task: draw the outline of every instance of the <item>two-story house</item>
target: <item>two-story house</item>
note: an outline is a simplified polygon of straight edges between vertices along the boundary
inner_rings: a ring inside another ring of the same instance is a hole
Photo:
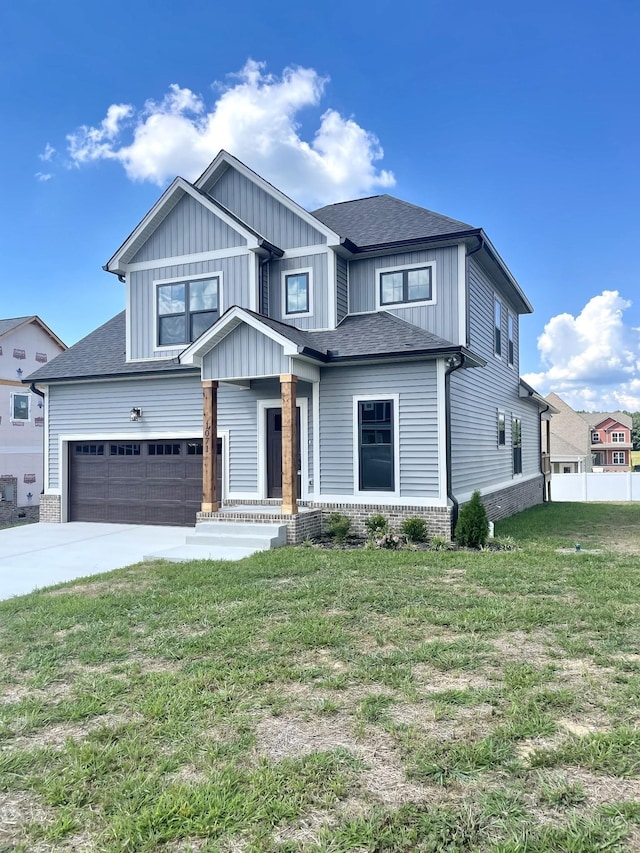
[[[19,517],[37,521],[40,495],[43,488],[44,408],[42,397],[22,384],[25,377],[66,349],[65,345],[43,322],[37,315],[0,320],[0,523],[14,523]]]
[[[223,150],[194,184],[177,177],[105,265],[124,289],[125,310],[30,377],[46,385],[47,445],[46,519],[194,525],[196,516],[218,518],[232,506],[270,509],[288,520],[290,541],[298,541],[316,529],[322,512],[337,511],[351,516],[358,525],[369,514],[381,512],[396,520],[418,515],[428,520],[432,531],[449,535],[459,506],[479,488],[493,519],[543,500],[539,421],[548,404],[519,379],[519,317],[533,308],[483,230],[385,195],[344,202],[309,212]]]
[[[547,402],[557,410],[551,422],[551,459],[553,474],[578,473],[595,471],[618,472],[631,470],[632,432],[632,420],[631,416],[619,411],[611,413],[595,412],[576,412],[560,397],[555,393],[550,393],[546,398]]]

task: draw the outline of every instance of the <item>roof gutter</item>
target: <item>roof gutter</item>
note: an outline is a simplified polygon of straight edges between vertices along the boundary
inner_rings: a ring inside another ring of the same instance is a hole
[[[454,355],[448,359],[448,365],[445,372],[445,419],[446,441],[446,474],[447,498],[451,501],[452,507],[451,523],[452,529],[452,534],[454,534],[458,519],[459,509],[459,504],[453,492],[452,483],[452,448],[451,425],[451,403],[450,380],[451,374],[465,365],[465,355],[459,352],[459,360]]]

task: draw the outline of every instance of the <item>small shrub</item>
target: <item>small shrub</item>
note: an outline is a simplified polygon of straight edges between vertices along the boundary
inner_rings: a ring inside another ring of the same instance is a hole
[[[489,525],[485,508],[481,500],[480,492],[475,490],[470,501],[461,509],[455,531],[455,541],[462,546],[473,548],[481,548],[487,541],[489,530]]]
[[[505,536],[500,538],[491,540],[489,544],[490,550],[503,551],[515,551],[519,549],[514,538],[509,536]]]
[[[424,542],[427,537],[427,526],[425,520],[415,517],[404,520],[401,526],[401,531],[409,542]]]
[[[389,531],[379,537],[375,541],[378,548],[396,550],[404,545],[404,538],[391,531]]]
[[[452,546],[451,542],[444,537],[445,536],[436,535],[431,538],[430,542],[430,546],[431,550],[437,551],[450,550]]]
[[[346,538],[349,532],[351,525],[351,521],[348,517],[338,513],[330,513],[327,517],[324,523],[324,532],[337,542],[343,542]]]
[[[378,538],[387,533],[389,528],[388,520],[381,514],[376,514],[365,520],[365,527],[369,535],[373,538]]]

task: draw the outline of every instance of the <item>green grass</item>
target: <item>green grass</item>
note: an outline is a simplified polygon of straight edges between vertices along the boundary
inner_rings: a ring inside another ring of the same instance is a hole
[[[332,851],[478,851],[482,853],[539,853],[638,849],[640,842],[640,618],[639,506],[550,504],[498,523],[497,535],[514,537],[518,551],[326,551],[307,546],[262,553],[239,563],[145,564],[0,603],[0,817],[0,851],[7,851],[246,851],[286,853]]]

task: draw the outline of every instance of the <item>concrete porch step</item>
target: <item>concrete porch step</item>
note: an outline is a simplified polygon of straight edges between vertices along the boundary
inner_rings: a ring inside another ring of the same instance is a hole
[[[286,526],[277,524],[266,524],[226,521],[218,522],[199,522],[196,526],[194,533],[187,534],[186,541],[188,545],[217,545],[237,547],[248,547],[257,550],[279,547],[286,544],[287,538]]]
[[[170,562],[187,562],[193,560],[223,560],[232,561],[239,560],[251,555],[265,548],[242,547],[224,546],[219,544],[215,545],[198,545],[186,544],[184,545],[145,555],[143,560],[166,560]]]

